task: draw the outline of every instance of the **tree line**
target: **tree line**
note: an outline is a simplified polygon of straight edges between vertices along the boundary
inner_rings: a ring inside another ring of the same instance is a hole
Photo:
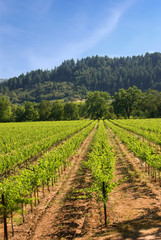
[[[161,118],[161,92],[154,90],[149,89],[146,93],[143,92],[134,85],[126,90],[122,88],[112,96],[108,92],[99,91],[89,92],[86,97],[85,101],[81,102],[71,102],[53,101],[41,100],[40,103],[26,101],[22,104],[12,104],[8,97],[4,96],[0,96],[0,122],[12,122],[35,121],[43,121],[74,120],[86,118],[97,119],[104,119],[127,118]]]
[[[161,53],[156,52],[152,54],[147,53],[144,55],[128,57],[110,58],[107,56],[102,57],[98,56],[89,57],[75,61],[73,59],[64,61],[61,65],[50,70],[41,70],[39,69],[26,74],[22,74],[18,77],[11,78],[7,81],[0,83],[0,93],[9,96],[12,103],[23,103],[24,101],[35,102],[39,102],[42,100],[53,100],[64,99],[67,101],[72,101],[78,99],[84,99],[88,91],[105,91],[113,95],[122,88],[126,90],[133,85],[145,92],[149,89],[161,91]]]

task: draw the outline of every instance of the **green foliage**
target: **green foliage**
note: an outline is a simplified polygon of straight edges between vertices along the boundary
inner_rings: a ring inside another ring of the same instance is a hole
[[[5,201],[5,205],[0,204],[0,213],[7,217],[9,213],[18,209],[21,209],[23,203],[26,204],[30,203],[34,200],[29,197],[32,192],[39,187],[43,185],[47,185],[49,180],[54,176],[56,176],[58,169],[69,161],[69,157],[74,154],[75,151],[90,132],[97,122],[93,122],[92,121],[90,125],[88,120],[86,122],[86,126],[80,131],[73,135],[63,143],[59,145],[55,150],[55,148],[51,151],[46,153],[38,160],[37,164],[31,164],[25,169],[19,170],[19,174],[15,175],[3,180],[0,184],[0,194],[4,196]],[[71,128],[72,131],[72,125]]]
[[[6,122],[11,120],[12,113],[11,110],[11,106],[10,102],[7,97],[3,96],[0,96],[0,122]]]
[[[146,93],[143,94],[140,102],[139,107],[138,109],[135,109],[135,114],[139,116],[139,117],[146,118],[156,118],[161,117],[161,92],[154,90],[149,89]]]
[[[38,107],[39,116],[39,120],[45,121],[50,119],[49,118],[51,114],[51,110],[52,106],[51,102],[45,100],[41,100],[41,101]]]
[[[106,204],[109,194],[115,185],[116,184],[112,182],[114,176],[113,174],[115,161],[114,160],[114,154],[108,142],[107,137],[106,131],[102,120],[99,121],[98,129],[94,137],[94,139],[92,145],[92,151],[89,153],[88,160],[86,163],[86,166],[89,167],[92,172],[92,173],[94,180],[93,189],[92,187],[93,192],[96,192],[98,197]],[[105,192],[103,192],[103,188],[102,186],[103,182],[105,185]]]
[[[14,105],[5,97],[0,97],[0,122],[14,121],[18,122],[27,121],[32,121],[69,120],[74,120],[86,118],[97,119],[104,119],[127,118],[148,118],[161,117],[161,93],[155,90],[149,89],[147,93],[142,93],[140,89],[136,89],[138,88],[134,86],[126,90],[121,88],[117,94],[116,92],[114,96],[111,100],[109,93],[96,91],[87,94],[86,101],[66,102],[56,101],[52,102],[52,101],[43,100],[39,103],[29,102],[24,102],[23,105]]]
[[[159,154],[156,151],[154,147],[150,146],[148,142],[146,141],[142,141],[138,136],[131,133],[122,128],[115,125],[111,122],[106,120],[108,127],[110,127],[121,140],[121,141],[125,143],[128,149],[132,151],[135,155],[136,156],[141,159],[149,165],[156,169],[160,171],[161,169],[161,158]],[[114,123],[117,123],[115,120]],[[155,133],[152,134],[155,135]]]
[[[108,100],[110,99],[110,95],[108,93],[98,92],[94,92],[87,95],[87,100],[85,104],[86,107],[87,117],[90,117],[92,119],[100,119],[105,118],[105,117],[107,114],[109,105]]]
[[[22,164],[29,159],[36,156],[58,142],[65,139],[86,126],[91,122],[87,120],[88,121],[79,121],[61,122],[55,123],[57,122],[39,123],[39,122],[34,124],[26,123],[21,123],[18,125],[15,123],[11,125],[6,124],[4,127],[1,123],[0,135],[1,145],[0,154],[1,152],[0,159],[0,174],[4,174],[6,171],[11,170],[17,166]]]
[[[131,115],[135,107],[136,109],[140,101],[142,93],[141,90],[140,90],[136,88],[138,87],[134,86],[129,88],[126,90],[121,88],[117,94],[116,92],[113,98],[113,104],[112,102],[114,109],[115,112],[118,118],[119,114],[120,115],[124,116],[125,118],[129,118]]]
[[[24,113],[22,117],[23,121],[34,121],[39,119],[39,113],[37,109],[35,109],[34,104],[35,103],[29,102],[24,102],[24,109],[25,109]]]
[[[151,54],[147,53],[145,55],[129,57],[111,58],[106,56],[102,57],[97,56],[93,57],[89,57],[79,60],[76,62],[72,59],[63,62],[60,66],[56,67],[50,71],[48,70],[43,71],[39,69],[26,74],[27,75],[22,74],[18,77],[14,77],[4,82],[0,83],[0,93],[7,95],[10,97],[12,103],[22,103],[25,101],[39,102],[42,100],[52,100],[65,99],[68,101],[82,99],[86,96],[88,91],[103,91],[108,92],[112,95],[120,89],[127,89],[134,85],[143,91],[148,91],[149,88],[156,90],[161,91],[161,68],[160,64],[161,60],[161,53],[155,53]]]
[[[79,119],[78,108],[77,104],[73,103],[65,103],[64,108],[64,119],[66,120],[70,120]]]
[[[161,145],[161,129],[160,127],[161,123],[161,119],[138,119],[140,120],[134,119],[128,119],[128,121],[126,120],[120,119],[122,120],[114,120],[110,122],[112,122],[116,125],[121,127],[125,129],[135,133],[139,135],[140,136],[144,137],[149,140],[159,145]]]
[[[56,102],[53,102],[52,106],[51,115],[52,116],[50,116],[52,120],[63,120],[64,118],[64,105],[63,103],[59,101],[54,101]]]

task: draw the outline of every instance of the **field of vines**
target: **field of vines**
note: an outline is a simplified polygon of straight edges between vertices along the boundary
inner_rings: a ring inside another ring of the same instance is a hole
[[[108,202],[111,192],[122,182],[114,179],[115,165],[117,153],[113,148],[111,139],[108,135],[109,131],[113,133],[113,138],[118,138],[120,142],[124,144],[128,150],[133,153],[136,158],[139,159],[139,163],[146,172],[157,182],[161,185],[161,178],[160,174],[161,168],[161,119],[131,119],[125,120],[121,119],[119,120],[80,120],[74,121],[40,122],[12,123],[1,123],[0,126],[0,216],[0,224],[3,225],[3,232],[4,240],[7,240],[14,236],[14,230],[16,223],[15,219],[19,216],[22,220],[22,225],[25,221],[25,217],[28,212],[33,210],[40,202],[40,195],[45,197],[45,188],[49,191],[55,184],[63,173],[70,165],[71,158],[78,150],[85,139],[93,132],[92,138],[89,143],[88,152],[84,165],[90,171],[92,178],[92,184],[89,191],[102,202],[104,211],[104,223],[108,228],[108,218],[107,214]],[[8,233],[8,224],[12,230],[12,235]]]
[[[161,161],[161,119],[146,119],[142,120],[120,120],[106,121],[107,124],[112,130],[120,139],[123,143],[124,142],[128,149],[131,151],[144,163],[145,167],[147,166],[148,170],[153,172],[156,179],[156,174],[158,174],[158,178],[160,181]]]

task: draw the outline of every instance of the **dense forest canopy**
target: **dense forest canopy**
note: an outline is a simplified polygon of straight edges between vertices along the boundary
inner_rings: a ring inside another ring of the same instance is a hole
[[[134,85],[145,93],[149,89],[161,91],[161,53],[156,53],[151,54],[147,53],[145,55],[129,57],[111,58],[105,56],[103,57],[95,56],[75,61],[73,59],[65,61],[59,66],[51,70],[40,70],[32,71],[26,75],[22,74],[18,77],[11,78],[7,81],[0,83],[0,94],[9,96],[12,103],[23,103],[24,101],[39,102],[42,100],[51,100],[64,99],[67,101],[78,99],[84,99],[88,91],[104,91],[109,93],[112,95],[120,89],[122,88],[126,90]]]

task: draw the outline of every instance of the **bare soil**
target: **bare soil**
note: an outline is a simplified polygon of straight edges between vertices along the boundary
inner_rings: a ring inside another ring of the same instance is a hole
[[[84,189],[89,187],[92,181],[91,173],[85,167],[82,163],[88,156],[88,147],[94,131],[90,135],[84,142],[76,154],[71,159],[72,163],[53,188],[45,192],[46,197],[40,199],[40,203],[35,209],[33,213],[27,214],[25,223],[15,227],[15,236],[11,238],[11,229],[9,239],[14,240],[43,240],[56,239],[60,240],[71,239],[80,240],[78,239],[88,240],[92,239],[107,240],[140,240],[161,239],[161,190],[159,184],[154,182],[154,180],[145,173],[138,159],[131,153],[127,149],[110,130],[107,130],[110,142],[116,153],[115,177],[113,181],[120,181],[120,183],[111,193],[107,204],[108,216],[108,225],[104,226],[103,208],[102,204],[97,202],[95,197],[90,198]]]

